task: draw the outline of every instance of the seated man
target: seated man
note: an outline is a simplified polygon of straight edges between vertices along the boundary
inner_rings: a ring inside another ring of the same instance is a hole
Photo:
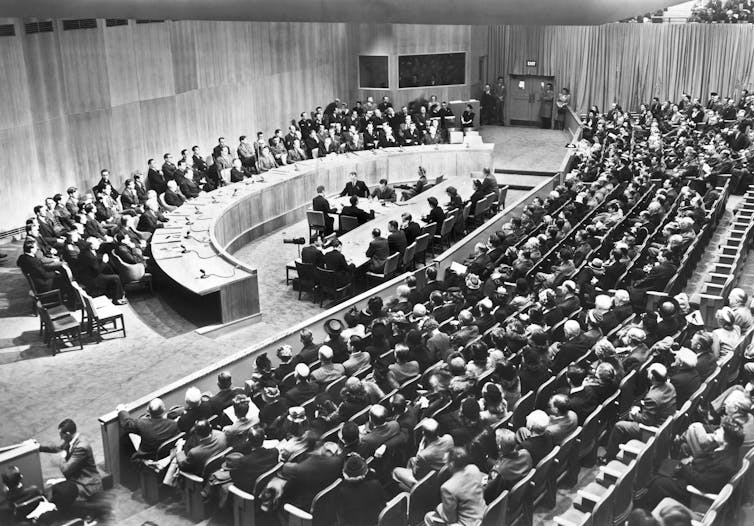
[[[317,382],[310,380],[310,368],[304,363],[300,363],[296,365],[294,375],[296,382],[293,387],[286,391],[285,398],[292,406],[299,406],[305,401],[310,399],[320,392],[321,388]]]
[[[519,429],[516,434],[517,440],[522,448],[528,451],[535,466],[548,454],[552,451],[553,447],[552,437],[547,432],[550,422],[549,416],[543,410],[535,410],[526,417],[526,427]]]
[[[396,202],[396,195],[395,191],[393,187],[389,185],[387,179],[383,178],[379,180],[379,184],[371,193],[371,197],[381,201]]]
[[[354,265],[348,262],[342,252],[342,243],[336,238],[330,242],[331,250],[325,253],[322,258],[320,263],[323,268],[336,272],[335,279],[337,287],[344,285],[353,280]]]
[[[485,509],[484,490],[482,484],[482,474],[476,465],[472,463],[469,455],[464,448],[453,448],[447,455],[446,466],[451,477],[440,486],[441,502],[436,509],[426,514],[425,519],[426,526],[475,525],[481,524]]]
[[[163,195],[163,199],[166,205],[176,208],[184,204],[185,200],[185,196],[181,195],[176,181],[171,179],[167,183],[167,189]]]
[[[519,447],[514,432],[506,428],[502,427],[495,430],[495,439],[498,450],[498,458],[489,473],[489,481],[485,490],[485,500],[489,503],[504,491],[510,491],[514,485],[526,475],[534,465],[530,453],[525,449]]]
[[[233,398],[232,405],[234,414],[236,418],[235,422],[229,425],[224,426],[222,430],[226,437],[227,444],[239,451],[249,446],[247,442],[247,434],[252,435],[252,427],[257,423],[249,417],[249,413],[251,401],[248,397],[243,394],[238,394]]]
[[[388,240],[381,236],[381,232],[379,228],[372,229],[372,239],[366,252],[366,256],[370,258],[369,267],[369,271],[379,273],[383,272],[387,258],[390,254]]]
[[[410,458],[406,468],[398,467],[393,469],[392,477],[398,484],[402,491],[409,491],[422,478],[432,471],[439,471],[444,465],[445,456],[454,446],[453,438],[447,434],[439,435],[439,423],[431,418],[426,418],[418,425],[421,436],[418,450],[415,456]]]
[[[155,397],[148,405],[148,416],[136,419],[130,416],[124,405],[120,405],[116,408],[121,428],[125,433],[132,433],[141,437],[141,441],[137,453],[145,457],[151,457],[155,455],[160,445],[179,433],[177,422],[166,418],[164,402],[160,399]]]
[[[389,234],[387,239],[390,256],[398,252],[402,257],[408,245],[405,233],[398,228],[398,222],[394,220],[390,220],[388,223],[388,228]]]
[[[359,179],[357,172],[351,172],[349,175],[349,181],[339,195],[342,197],[347,195],[361,197],[365,198],[369,197],[369,190],[365,182]]]
[[[323,387],[335,380],[345,375],[345,369],[342,364],[337,363],[333,363],[333,349],[325,344],[319,348],[318,355],[321,366],[310,373],[313,381],[319,384]]]
[[[664,365],[655,362],[646,370],[651,384],[650,388],[639,406],[633,406],[629,413],[629,420],[622,420],[617,422],[611,431],[606,449],[605,461],[615,459],[619,449],[619,445],[624,443],[631,439],[641,437],[640,423],[650,426],[660,426],[668,417],[673,415],[676,409],[676,390],[667,378],[667,370]]]
[[[344,206],[341,212],[341,216],[347,216],[354,217],[358,220],[358,224],[361,225],[373,219],[374,219],[374,210],[367,212],[357,206],[359,198],[355,195],[354,195],[349,198],[350,205]]]
[[[690,496],[686,489],[687,485],[691,485],[705,493],[718,494],[730,480],[739,468],[739,451],[743,441],[743,430],[740,423],[731,417],[727,416],[722,419],[720,428],[714,434],[717,447],[712,451],[699,454],[688,461],[682,461],[677,467],[673,476],[658,475],[650,483],[645,496],[638,501],[637,505],[646,509],[653,509],[664,497],[669,497],[685,504],[689,504]]]
[[[210,418],[213,414],[212,408],[208,402],[208,398],[204,400],[198,388],[194,387],[189,387],[186,391],[184,408],[180,409],[177,424],[179,431],[184,432],[189,432],[198,420]]]
[[[312,204],[312,210],[323,212],[325,220],[324,236],[328,236],[333,233],[334,218],[329,214],[337,213],[337,209],[331,207],[325,195],[325,186],[319,185],[316,190],[317,194],[313,199]]]
[[[86,241],[89,248],[81,252],[78,259],[79,263],[79,276],[77,276],[84,286],[91,290],[106,292],[116,305],[122,305],[127,303],[121,281],[119,277],[112,268],[109,263],[109,258],[108,254],[100,255],[98,252],[102,243],[97,237],[89,237]]]
[[[59,508],[66,508],[73,504],[77,498],[87,499],[103,490],[102,480],[98,471],[91,446],[87,439],[77,432],[77,427],[74,421],[70,419],[65,419],[59,424],[58,429],[62,443],[58,446],[40,446],[40,451],[50,453],[64,453],[59,467],[66,480],[52,486],[52,502]]]
[[[262,474],[273,468],[278,462],[279,451],[275,448],[265,448],[263,445],[265,438],[265,432],[259,427],[250,427],[245,434],[246,438],[247,450],[246,454],[232,465],[230,469],[230,475],[234,485],[243,491],[253,494],[256,480]]]
[[[124,263],[132,265],[141,265],[143,268],[145,264],[145,259],[141,247],[136,245],[131,237],[122,233],[119,233],[115,235],[116,246],[115,253]]]
[[[194,426],[194,434],[197,439],[196,444],[187,451],[183,449],[178,449],[176,456],[178,462],[179,468],[183,471],[201,476],[207,461],[213,456],[219,453],[225,449],[227,445],[225,434],[221,431],[212,429],[207,420],[198,420]]]
[[[217,384],[219,391],[209,399],[209,403],[216,415],[221,415],[225,408],[229,407],[233,402],[236,395],[243,394],[243,388],[232,386],[232,377],[228,372],[224,371],[217,375]]]
[[[406,239],[407,245],[411,244],[422,234],[422,230],[420,226],[417,222],[413,221],[411,213],[404,212],[401,216],[401,224],[400,229],[404,232]],[[427,268],[433,268],[432,266]]]
[[[41,259],[37,257],[38,250],[36,242],[32,238],[24,241],[23,252],[17,259],[17,266],[21,268],[22,272],[28,276],[32,281],[37,293],[41,293],[60,288],[64,285],[65,281],[61,275],[53,271],[45,268]]]
[[[399,385],[408,380],[414,377],[420,373],[419,363],[415,360],[411,360],[411,354],[409,348],[405,344],[397,343],[394,351],[396,363],[390,364],[388,368],[388,378],[396,384]]]
[[[369,420],[363,427],[358,453],[365,458],[373,455],[376,449],[385,444],[400,433],[400,424],[395,420],[388,421],[388,411],[383,405],[376,404],[371,406],[369,413]]]
[[[279,478],[286,482],[282,501],[290,503],[302,510],[309,510],[316,494],[340,477],[344,459],[342,451],[338,445],[332,442],[325,442],[324,444],[299,462],[286,462],[278,473]]]
[[[164,227],[164,222],[168,221],[158,210],[158,204],[148,201],[144,204],[145,210],[141,215],[136,228],[138,232],[145,232],[154,233],[156,229]]]

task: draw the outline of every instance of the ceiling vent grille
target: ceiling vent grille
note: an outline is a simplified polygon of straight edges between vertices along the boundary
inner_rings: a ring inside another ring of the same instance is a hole
[[[126,19],[106,19],[106,27],[109,27],[124,26],[128,25],[128,20]]]
[[[165,21],[163,20],[149,19],[145,19],[143,20],[136,20],[136,24],[143,24],[158,23],[162,23]]]
[[[97,29],[97,24],[96,19],[90,18],[92,19],[77,19],[63,20],[63,30]]]
[[[25,24],[25,33],[30,34],[50,32],[54,32],[52,21],[44,21],[40,22],[31,22]]]
[[[4,37],[15,36],[15,28],[14,24],[3,24],[5,25],[0,25],[0,37]]]

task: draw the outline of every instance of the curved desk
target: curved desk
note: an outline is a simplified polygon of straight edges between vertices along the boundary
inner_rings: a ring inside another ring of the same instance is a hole
[[[226,324],[260,314],[257,270],[235,258],[232,253],[260,236],[303,219],[318,185],[322,184],[331,192],[338,191],[347,183],[349,172],[356,171],[369,186],[376,185],[381,178],[386,177],[392,182],[414,182],[420,166],[425,168],[430,181],[439,176],[465,175],[492,166],[493,144],[481,144],[470,147],[459,145],[422,146],[366,151],[304,161],[272,170],[263,174],[264,182],[251,183],[247,181],[228,185],[190,201],[167,215],[169,219],[164,228],[156,231],[151,241],[153,257],[162,270],[177,283],[192,293],[211,299],[209,307],[217,310],[219,323]]]

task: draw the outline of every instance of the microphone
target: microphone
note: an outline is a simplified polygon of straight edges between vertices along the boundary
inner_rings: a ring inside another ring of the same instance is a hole
[[[198,207],[196,205],[195,207],[195,214],[198,215],[201,213]]]
[[[185,239],[190,239],[191,235],[190,237],[190,233],[191,232],[187,231],[184,236]]]
[[[185,254],[187,251],[187,249],[185,245],[181,243],[180,248],[181,246],[181,253]]]
[[[209,277],[205,271],[204,269],[199,269],[200,275],[200,279],[205,279]]]
[[[234,189],[234,191],[232,195],[232,197],[235,197],[238,191],[238,188]]]
[[[192,225],[193,223],[187,215],[186,218],[186,225]]]

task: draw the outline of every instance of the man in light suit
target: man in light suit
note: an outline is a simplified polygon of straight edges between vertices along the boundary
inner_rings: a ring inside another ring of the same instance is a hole
[[[369,267],[369,271],[376,272],[382,272],[386,261],[390,253],[387,239],[381,236],[381,233],[380,229],[376,228],[372,230],[373,238],[366,252],[366,256],[370,258]]]
[[[470,457],[464,448],[454,448],[447,454],[447,467],[452,475],[441,487],[441,501],[436,510],[430,511],[425,517],[425,525],[430,526],[477,526],[481,524],[485,508],[485,504],[482,483],[482,474],[476,465],[472,464]]]
[[[58,429],[62,444],[58,446],[41,446],[40,451],[50,453],[63,453],[60,469],[66,480],[52,487],[52,501],[60,508],[69,507],[78,497],[88,498],[102,491],[102,481],[95,462],[91,446],[87,439],[79,434],[75,422],[70,419],[65,419],[59,424]]]
[[[606,449],[605,459],[610,460],[615,459],[619,449],[619,445],[624,443],[631,439],[641,437],[640,424],[651,426],[660,426],[668,417],[673,415],[676,409],[676,392],[674,386],[668,381],[667,370],[665,366],[655,362],[646,370],[652,385],[640,405],[632,407],[629,414],[630,420],[617,421],[611,432]]]
[[[369,197],[369,190],[367,186],[363,181],[359,180],[356,172],[350,172],[350,180],[345,186],[341,193],[341,197],[346,195],[351,196],[356,195],[356,196],[365,198]]]
[[[422,478],[432,471],[438,471],[443,467],[445,456],[453,447],[454,443],[452,438],[449,434],[439,435],[439,425],[437,421],[431,418],[426,418],[418,425],[423,435],[417,454],[409,460],[406,468],[400,467],[394,468],[392,477],[403,491],[409,491]]]

